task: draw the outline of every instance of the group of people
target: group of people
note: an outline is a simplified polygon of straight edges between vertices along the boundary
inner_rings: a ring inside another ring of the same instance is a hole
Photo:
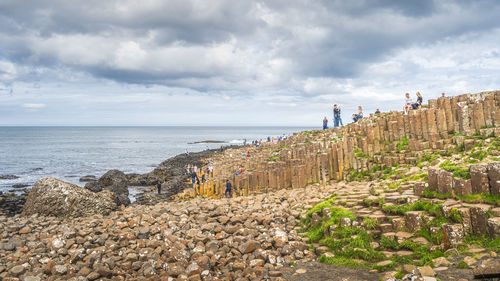
[[[416,92],[416,96],[417,98],[415,103],[411,98],[409,93],[406,93],[405,96],[405,104],[403,108],[405,115],[407,115],[410,110],[413,110],[418,109],[421,107],[423,100],[422,95],[419,93],[421,92]],[[445,93],[441,94],[444,95],[444,94]]]
[[[186,173],[190,176],[191,180],[192,188],[196,184],[204,183],[206,181],[206,177],[209,175],[213,176],[213,169],[214,169],[213,165],[210,164],[212,163],[206,163],[208,164],[206,168],[202,169],[203,168],[198,168],[195,164],[194,166],[188,165],[185,166]],[[201,176],[201,180],[200,178],[199,176]]]
[[[420,92],[416,92],[416,100],[411,99],[409,92],[405,94],[405,103],[403,108],[404,114],[408,114],[409,111],[421,108],[423,102],[423,98]],[[333,109],[333,113],[334,127],[343,126],[341,115],[341,111],[340,107],[336,104],[334,104]],[[358,113],[352,114],[352,118],[353,122],[357,122],[363,118],[363,114],[362,107],[358,105]],[[326,115],[323,120],[323,130],[328,129],[328,120]],[[379,108],[377,108],[374,114],[380,114],[381,112]],[[441,93],[441,97],[445,97],[445,93]]]
[[[343,125],[343,124],[341,116],[341,107],[336,104],[334,104],[333,109],[333,115],[334,127],[344,126]],[[363,117],[362,107],[358,105],[358,113],[353,114],[352,117],[353,121],[356,122]],[[328,120],[326,116],[325,116],[323,120],[323,130],[328,129]]]

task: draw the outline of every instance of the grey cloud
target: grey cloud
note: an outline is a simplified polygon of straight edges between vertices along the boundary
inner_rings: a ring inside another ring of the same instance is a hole
[[[323,1],[293,1],[281,0],[256,2],[250,1],[106,1],[96,0],[84,1],[40,0],[25,1],[5,0],[0,3],[0,58],[33,69],[42,68],[89,73],[97,78],[103,78],[123,83],[152,85],[157,84],[189,88],[205,92],[239,90],[244,94],[253,92],[246,87],[253,85],[252,90],[259,86],[271,91],[282,89],[287,80],[302,81],[312,77],[325,77],[339,79],[358,77],[369,64],[386,59],[398,51],[413,46],[431,45],[444,38],[454,38],[472,32],[485,32],[499,27],[498,16],[500,8],[494,1],[441,1],[423,0],[393,1],[389,0]],[[133,54],[120,60],[116,56],[121,43],[134,41],[146,55],[142,58]],[[57,79],[32,70],[18,79]],[[292,95],[301,95],[300,83],[295,86],[286,85]],[[227,43],[233,49],[220,51],[212,47]],[[179,51],[173,52],[163,49],[178,45]],[[87,54],[77,51],[78,47],[87,48]],[[198,48],[196,52],[184,51],[191,47]],[[211,57],[203,57],[199,53],[209,53]],[[284,65],[276,66],[276,61]]]

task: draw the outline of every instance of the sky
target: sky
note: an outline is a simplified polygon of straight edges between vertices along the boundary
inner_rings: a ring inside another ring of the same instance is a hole
[[[451,95],[500,89],[500,0],[349,0],[326,0],[322,1],[290,0],[248,1],[230,0],[0,0],[0,126],[34,125],[89,126],[127,125],[136,126],[190,125],[289,126],[320,126],[324,115],[332,120],[332,104],[340,104],[344,123],[349,122],[358,105],[362,105],[365,116],[379,107],[382,111],[401,110],[406,91],[415,97],[415,92],[420,90],[425,100],[438,97],[442,92]]]

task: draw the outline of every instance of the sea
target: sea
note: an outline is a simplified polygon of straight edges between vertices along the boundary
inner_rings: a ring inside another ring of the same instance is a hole
[[[46,176],[52,176],[82,186],[86,183],[78,182],[82,176],[91,175],[99,177],[109,170],[117,169],[127,173],[146,173],[152,170],[163,161],[171,157],[187,151],[194,152],[230,145],[241,145],[246,138],[247,144],[255,140],[265,140],[269,137],[287,136],[300,131],[314,129],[306,127],[0,127],[0,175],[14,175],[16,179],[0,179],[0,192],[8,192],[21,193],[30,188],[37,180]],[[222,143],[198,143],[206,140],[222,141]]]

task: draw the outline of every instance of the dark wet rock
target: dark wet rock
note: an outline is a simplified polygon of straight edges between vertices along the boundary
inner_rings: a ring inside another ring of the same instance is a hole
[[[19,177],[15,175],[0,175],[0,180],[5,180],[18,179]]]
[[[93,181],[85,184],[84,188],[85,188],[93,192],[98,192],[102,191],[103,187],[96,182],[97,181]]]
[[[88,182],[97,181],[98,179],[93,175],[87,175],[82,177],[78,180],[81,182]]]
[[[27,184],[15,184],[11,186],[14,188],[23,188],[28,187],[31,185]]]
[[[106,190],[96,193],[90,191],[86,189],[73,184],[69,183],[50,177],[45,177],[36,182],[32,189],[28,194],[28,198],[23,208],[23,215],[39,214],[60,217],[72,216],[74,217],[87,216],[95,214],[108,214],[112,211],[117,209],[115,194]]]
[[[22,212],[22,210],[23,206],[26,201],[27,197],[27,195],[26,191],[21,194],[9,193],[1,193],[0,191],[0,214],[2,214],[8,216],[13,216]],[[18,191],[20,190],[15,190]]]
[[[145,174],[141,174],[131,173],[133,174],[128,174],[126,175],[127,179],[129,185],[134,186],[147,186],[156,184],[157,181],[160,180],[158,177],[153,174],[149,173]]]
[[[116,170],[110,170],[103,175],[97,182],[98,186],[93,186],[93,189],[98,190],[100,185],[102,190],[108,190],[112,192],[116,195],[115,198],[115,203],[118,205],[124,205],[126,206],[130,204],[129,194],[128,187],[128,183],[126,175],[122,171]]]

